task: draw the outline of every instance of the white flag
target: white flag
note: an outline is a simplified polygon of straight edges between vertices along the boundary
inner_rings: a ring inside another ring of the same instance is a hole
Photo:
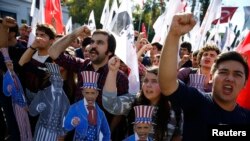
[[[231,46],[235,38],[235,34],[233,30],[232,29],[232,25],[229,21],[227,24],[228,24],[226,28],[226,31],[224,35],[222,45],[222,50],[221,48],[222,52],[230,51],[228,49],[229,46],[229,49],[232,48]]]
[[[132,9],[131,0],[123,0],[118,10],[118,12],[115,16],[113,21],[111,24],[111,28],[109,29],[112,33],[115,36],[117,45],[115,54],[130,68],[130,72],[128,77],[129,81],[129,91],[131,94],[135,94],[139,91],[140,87],[139,76],[138,61],[136,52],[136,48],[134,46],[134,29],[132,19]]]
[[[110,12],[109,13],[108,19],[106,24],[105,25],[104,27],[103,25],[103,29],[109,29],[113,19],[114,19],[115,13],[116,15],[118,11],[118,7],[117,0],[113,0],[113,1]]]
[[[36,36],[35,37],[36,33],[36,26],[38,23],[41,24],[45,23],[44,10],[44,1],[42,0],[33,0],[32,3],[31,8],[30,15],[32,18],[31,27],[32,31],[30,33],[27,47],[30,47],[31,45],[34,41]],[[37,2],[39,3],[36,3]]]
[[[102,13],[101,17],[100,22],[103,26],[103,28],[106,24],[108,20],[109,14],[109,0],[106,0]]]
[[[204,18],[202,24],[200,28],[200,30],[197,34],[195,43],[194,47],[196,51],[197,50],[204,45],[203,44],[203,43],[205,39],[205,36],[207,32],[210,28],[211,25],[214,20],[220,17],[221,11],[221,1],[223,0],[211,0],[211,1],[208,8]]]
[[[96,29],[96,26],[94,14],[94,11],[92,10],[89,17],[88,22],[88,26],[91,31],[92,34]]]
[[[65,27],[65,33],[66,35],[72,32],[72,27],[73,29],[72,22],[72,17],[70,17],[67,22],[66,26]]]
[[[244,23],[243,30],[245,29],[249,29],[250,31],[250,6],[245,6],[244,9],[245,17],[244,21],[245,19]]]
[[[161,24],[161,29],[160,29],[158,34],[157,32],[159,31],[156,31],[156,32],[159,37],[157,37],[155,38],[159,40],[155,40],[156,41],[161,43],[162,44],[163,44],[168,33],[168,29],[172,21],[173,16],[178,12],[180,12],[179,9],[181,5],[181,0],[169,0],[168,7],[167,11],[166,12],[164,16],[163,14],[164,19],[160,19],[162,23],[163,20],[163,24]],[[154,41],[154,39],[152,40]]]

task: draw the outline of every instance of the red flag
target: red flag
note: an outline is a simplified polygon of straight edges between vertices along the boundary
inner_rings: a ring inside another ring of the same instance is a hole
[[[147,32],[146,27],[144,23],[142,23],[142,27],[141,31],[145,33],[144,36],[144,38],[147,38]]]
[[[240,105],[245,108],[250,109],[250,92],[249,94],[250,90],[250,79],[249,77],[246,83],[246,86],[242,89],[238,96],[237,101],[239,104]],[[248,66],[249,64],[249,70],[250,68],[250,30],[248,34],[246,37],[242,42],[236,49],[236,51],[242,54],[247,60]]]
[[[45,21],[47,24],[51,24],[56,30],[57,34],[63,34],[63,27],[62,14],[60,0],[46,0],[45,11]]]
[[[213,24],[217,24],[218,20],[220,19],[220,23],[226,23],[231,20],[228,19],[230,18],[231,19],[238,7],[222,7],[221,11],[221,15],[219,19],[214,20],[212,23]]]

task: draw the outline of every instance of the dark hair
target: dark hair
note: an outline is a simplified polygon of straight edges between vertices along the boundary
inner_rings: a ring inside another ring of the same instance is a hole
[[[53,26],[48,24],[38,24],[37,27],[36,31],[37,30],[41,31],[48,35],[50,39],[55,39],[56,35],[57,35],[55,30]]]
[[[166,98],[165,99],[162,93],[160,95],[160,100],[159,100],[157,105],[156,105],[158,108],[156,113],[154,117],[153,116],[154,123],[157,125],[154,125],[154,133],[153,137],[156,141],[160,141],[164,140],[165,137],[166,139],[167,131],[167,123],[169,122],[170,118],[170,105]],[[134,104],[134,106],[139,105],[150,105],[150,100],[146,98],[142,90],[141,89],[139,96],[136,100]],[[147,68],[147,73],[152,73],[156,75],[158,75],[158,73],[159,67],[154,66],[154,67]],[[133,109],[132,111],[134,112]]]
[[[64,36],[63,34],[58,34],[54,37],[56,38],[60,38]]]
[[[27,30],[29,27],[26,23],[23,23],[20,27],[20,29],[23,28]]]
[[[204,52],[210,51],[214,51],[218,54],[217,55],[221,53],[218,47],[214,44],[207,44],[202,48],[200,49],[198,54],[197,57],[198,64],[200,64],[200,61],[202,57]]]
[[[190,54],[192,50],[192,47],[191,43],[185,41],[181,43],[180,47],[182,48],[186,48]]]
[[[161,51],[162,49],[162,45],[160,43],[156,42],[155,42],[150,45],[155,46],[156,46],[158,51]]]
[[[101,30],[99,29],[95,31],[92,36],[96,34],[102,34],[106,36],[108,36],[108,51],[112,53],[113,54],[109,57],[112,57],[114,55],[116,47],[116,41],[114,36],[110,33],[104,30]]]
[[[82,47],[84,47],[84,48],[91,43],[91,37],[87,37],[83,39],[85,40],[82,41]]]
[[[14,32],[15,33],[15,37],[17,37],[19,34],[19,28],[17,24],[13,27],[10,27],[9,30],[9,32]]]
[[[214,74],[216,70],[217,70],[219,65],[223,62],[228,61],[236,61],[240,63],[244,68],[245,73],[245,77],[246,79],[244,80],[247,80],[249,75],[249,68],[247,63],[243,57],[242,55],[235,51],[228,51],[230,52],[226,52],[221,54],[217,56],[217,58],[214,63],[211,70],[212,74]]]
[[[192,55],[192,56],[197,57],[199,52],[199,50],[197,50],[193,52]]]

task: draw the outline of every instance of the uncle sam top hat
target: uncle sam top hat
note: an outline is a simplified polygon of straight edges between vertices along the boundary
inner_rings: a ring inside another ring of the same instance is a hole
[[[59,65],[58,65],[54,63],[45,63],[45,64],[47,68],[47,70],[51,75],[60,76],[61,78],[60,69]]]
[[[93,89],[100,90],[98,87],[97,83],[98,81],[99,75],[100,74],[93,71],[84,71],[82,72],[81,72],[83,80],[83,86],[80,88],[88,88]]]
[[[135,122],[134,120],[133,124],[142,123],[153,124],[152,119],[152,118],[154,111],[155,107],[151,106],[143,105],[138,105],[140,106],[136,106],[134,107],[135,115]]]

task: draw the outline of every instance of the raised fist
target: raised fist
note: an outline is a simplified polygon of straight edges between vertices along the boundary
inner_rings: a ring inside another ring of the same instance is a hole
[[[5,17],[5,18],[1,20],[0,25],[0,38],[1,36],[0,41],[0,48],[7,47],[8,47],[8,38],[9,28],[12,27],[16,26],[16,22],[15,19],[14,19],[11,17]]]
[[[120,59],[118,57],[114,56],[111,58],[110,59],[108,63],[108,66],[110,71],[118,71],[120,66]]]
[[[39,103],[37,106],[37,111],[40,112],[44,111],[45,107],[46,109],[46,104],[44,103]]]
[[[80,122],[80,118],[78,117],[73,117],[72,121],[72,125],[75,126],[79,125]]]

